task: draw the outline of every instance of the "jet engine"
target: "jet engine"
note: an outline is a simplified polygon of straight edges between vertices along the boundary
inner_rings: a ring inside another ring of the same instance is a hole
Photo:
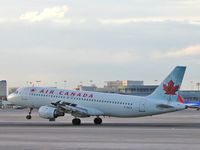
[[[63,112],[61,112],[56,108],[48,106],[42,106],[40,107],[38,113],[39,111],[39,116],[46,119],[54,119],[60,116],[64,116],[66,114]]]

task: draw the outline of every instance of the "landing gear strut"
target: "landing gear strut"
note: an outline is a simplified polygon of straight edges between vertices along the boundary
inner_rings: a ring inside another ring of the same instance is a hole
[[[102,123],[102,119],[98,117],[94,119],[94,124],[98,125]]]
[[[81,124],[81,120],[79,118],[75,118],[72,120],[72,124],[75,125],[80,125]]]
[[[34,108],[29,108],[29,111],[27,116],[26,117],[27,120],[30,120],[32,118],[31,113],[33,109]]]

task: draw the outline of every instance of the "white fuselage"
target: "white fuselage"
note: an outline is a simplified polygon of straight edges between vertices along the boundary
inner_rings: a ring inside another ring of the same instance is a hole
[[[160,108],[156,106],[163,104],[168,104],[166,101],[151,99],[147,97],[143,97],[127,95],[116,94],[104,93],[84,91],[72,90],[67,90],[54,88],[40,87],[28,87],[19,89],[14,93],[9,96],[9,101],[14,104],[26,107],[39,108],[46,105],[51,106],[51,103],[54,102],[62,101],[70,103],[75,104],[82,107],[94,109],[98,110],[102,112],[104,116],[123,117],[136,117],[153,115],[181,110],[185,109],[185,105],[178,102],[174,102],[171,104],[175,108]]]

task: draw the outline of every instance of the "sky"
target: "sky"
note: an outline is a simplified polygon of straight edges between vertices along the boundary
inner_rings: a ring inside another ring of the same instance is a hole
[[[197,89],[195,83],[200,82],[200,0],[97,0],[29,0],[0,0],[0,69],[1,67],[0,79],[7,79],[9,87],[27,86],[27,82],[43,81],[39,84],[46,86],[55,86],[56,82],[58,86],[64,87],[64,81],[67,81],[66,88],[72,88],[81,83],[87,85],[91,83],[90,80],[98,86],[103,86],[105,81],[116,80],[144,80],[145,84],[159,84],[175,66],[180,65],[188,66],[185,76],[182,89]]]

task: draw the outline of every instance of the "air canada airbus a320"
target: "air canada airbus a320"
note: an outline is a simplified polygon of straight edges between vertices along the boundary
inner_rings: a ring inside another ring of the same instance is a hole
[[[157,88],[150,96],[143,97],[128,95],[114,94],[94,92],[61,89],[45,87],[28,87],[20,88],[14,93],[8,96],[8,100],[13,104],[29,108],[29,113],[26,117],[27,119],[31,119],[31,111],[35,108],[39,108],[39,116],[46,119],[53,121],[58,117],[64,116],[66,112],[70,114],[75,117],[72,121],[73,125],[80,125],[81,123],[80,117],[81,118],[93,116],[97,116],[94,120],[94,124],[101,124],[102,122],[101,116],[106,116],[126,118],[138,117],[154,115],[182,110],[188,107],[179,99],[178,92],[180,88],[186,68],[187,67],[181,66],[177,66],[166,78]]]

